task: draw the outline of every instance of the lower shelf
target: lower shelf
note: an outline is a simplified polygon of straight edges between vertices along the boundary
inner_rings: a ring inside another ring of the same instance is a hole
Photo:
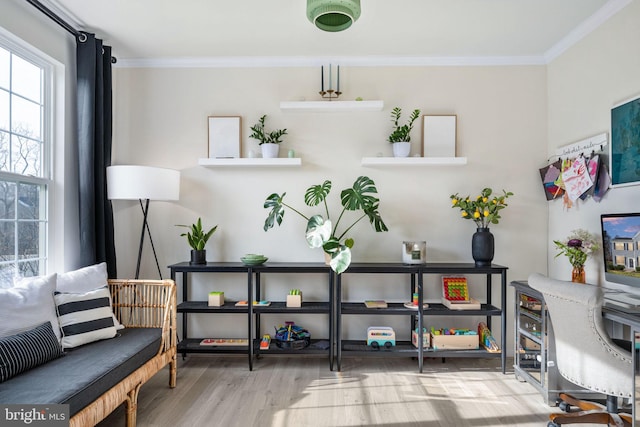
[[[408,341],[397,341],[396,346],[389,349],[385,348],[374,349],[373,347],[367,345],[365,341],[357,340],[343,340],[341,348],[342,350],[342,356],[382,356],[387,357],[396,355],[399,356],[418,356],[418,349]],[[425,348],[423,352],[423,356],[437,358],[451,357],[459,358],[463,357],[470,358],[501,358],[501,352],[489,352],[483,348],[472,350],[434,350],[430,348]]]
[[[310,345],[302,349],[297,350],[278,347],[274,340],[272,340],[268,350],[260,349],[260,340],[256,339],[254,342],[254,354],[261,355],[297,354],[303,355],[304,354],[315,354],[328,355],[330,351],[330,341],[327,339],[312,339]]]
[[[218,346],[214,345],[201,345],[200,342],[205,338],[191,338],[187,339],[184,339],[177,344],[177,353],[215,353],[238,354],[247,354],[249,349],[248,345],[222,345]]]

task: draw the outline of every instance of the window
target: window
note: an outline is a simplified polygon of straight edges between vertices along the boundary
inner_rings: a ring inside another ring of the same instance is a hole
[[[52,99],[51,92],[53,67],[47,60],[19,45],[12,44],[11,40],[0,37],[0,287],[10,284],[15,276],[32,276],[45,274],[48,255],[48,199],[52,185],[50,159],[52,135],[51,127]]]

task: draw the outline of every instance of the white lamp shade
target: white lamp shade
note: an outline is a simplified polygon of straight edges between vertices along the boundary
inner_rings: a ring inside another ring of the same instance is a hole
[[[180,179],[180,172],[175,170],[155,167],[127,165],[107,166],[107,195],[108,199],[123,200],[133,200],[144,199],[166,201],[179,199]]]

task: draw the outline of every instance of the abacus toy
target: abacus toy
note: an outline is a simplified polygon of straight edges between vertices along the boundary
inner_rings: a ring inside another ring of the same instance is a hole
[[[448,300],[453,302],[460,303],[469,302],[470,300],[467,281],[466,277],[462,276],[442,276],[443,286],[443,294],[444,298]]]

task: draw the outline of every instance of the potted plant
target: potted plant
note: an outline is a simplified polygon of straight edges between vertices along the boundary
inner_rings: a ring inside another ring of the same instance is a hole
[[[367,217],[376,232],[389,231],[378,211],[379,199],[371,194],[377,193],[374,181],[367,176],[360,176],[355,181],[352,187],[342,191],[340,195],[342,210],[334,224],[330,218],[327,200],[332,184],[330,180],[325,180],[323,184],[310,186],[306,191],[304,198],[306,205],[312,207],[324,204],[325,216],[319,214],[308,217],[287,204],[283,200],[286,193],[279,194],[274,193],[267,197],[264,204],[264,208],[271,209],[264,223],[264,230],[268,231],[276,223],[281,226],[286,207],[307,220],[307,224],[305,236],[309,247],[314,248],[322,247],[324,251],[330,258],[329,264],[334,271],[339,274],[346,270],[351,262],[351,249],[354,244],[354,239],[346,236],[349,231],[361,220]],[[363,213],[339,234],[337,230],[341,220],[346,211],[359,211]]]
[[[499,212],[507,206],[505,200],[514,194],[503,190],[503,195],[491,197],[494,191],[490,188],[484,188],[481,192],[475,199],[471,199],[470,196],[461,197],[457,193],[450,196],[452,203],[452,208],[459,208],[461,211],[461,216],[466,219],[471,219],[476,223],[477,229],[472,238],[472,256],[475,262],[476,266],[486,266],[490,265],[494,255],[494,238],[489,229],[489,224],[498,224],[501,217]]]
[[[411,146],[410,141],[410,133],[413,128],[414,123],[420,114],[420,110],[416,109],[412,112],[406,124],[402,125],[399,124],[402,111],[400,107],[395,107],[391,113],[391,120],[394,124],[394,129],[387,139],[392,144],[393,152],[395,157],[406,157],[409,155]]]
[[[190,225],[178,225],[176,226],[190,228],[190,232],[183,233],[179,236],[186,236],[189,246],[192,247],[190,264],[206,264],[206,253],[205,246],[207,242],[216,230],[218,226],[214,226],[210,230],[205,232],[202,226],[201,218],[198,218],[197,223]]]
[[[252,133],[249,137],[258,140],[261,147],[263,158],[278,158],[279,145],[282,141],[281,138],[287,134],[287,129],[278,129],[268,132],[265,129],[265,121],[267,116],[263,115],[254,126],[250,127]]]

